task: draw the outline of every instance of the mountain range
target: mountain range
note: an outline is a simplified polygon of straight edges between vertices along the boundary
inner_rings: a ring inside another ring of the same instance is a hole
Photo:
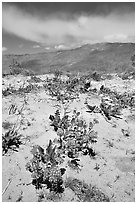
[[[98,43],[94,44],[86,44],[80,47],[68,50],[56,50],[48,51],[41,53],[34,54],[12,55],[2,55],[2,72],[4,73],[9,71],[9,66],[17,61],[21,67],[26,69],[31,70],[37,74],[42,74],[51,73],[56,70],[60,70],[64,72],[74,72],[76,73],[81,72],[85,73],[86,72],[92,72],[94,71],[106,73],[113,73],[126,71],[130,71],[134,69],[132,65],[131,57],[135,54],[135,43]]]

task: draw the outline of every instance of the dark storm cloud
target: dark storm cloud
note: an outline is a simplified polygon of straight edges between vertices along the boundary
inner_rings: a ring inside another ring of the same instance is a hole
[[[134,42],[135,23],[134,14],[134,3],[85,3],[81,2],[73,3],[64,2],[66,3],[54,2],[55,3],[49,2],[51,3],[3,3],[3,30],[9,33],[30,41],[32,41],[47,45],[70,45],[86,43],[102,42],[107,41],[116,42],[114,41],[127,42],[131,40],[131,38]]]
[[[20,9],[24,10],[24,11],[32,14],[35,15],[36,11],[40,16],[52,14],[53,15],[57,15],[57,13],[64,13],[70,15],[71,18],[76,15],[82,14],[82,13],[94,15],[108,15],[113,12],[122,14],[123,13],[134,13],[135,11],[135,4],[132,2],[108,2],[84,2],[60,2],[49,2],[45,3],[33,2],[35,3],[27,2],[20,2],[16,3],[7,3],[17,7]]]

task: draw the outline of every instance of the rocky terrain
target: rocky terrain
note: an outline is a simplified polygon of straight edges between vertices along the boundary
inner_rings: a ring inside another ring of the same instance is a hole
[[[120,74],[98,75],[95,73],[91,75],[62,75],[59,71],[52,75],[39,75],[35,76],[9,75],[3,77],[2,82],[2,154],[2,202],[48,202],[52,201],[67,202],[83,202],[88,201],[93,202],[97,201],[104,202],[135,202],[135,85],[134,74],[125,75]]]

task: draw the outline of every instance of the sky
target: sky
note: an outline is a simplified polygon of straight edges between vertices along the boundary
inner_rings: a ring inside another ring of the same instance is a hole
[[[33,53],[42,52],[61,49],[68,49],[80,46],[84,44],[90,44],[104,42],[135,42],[135,4],[132,2],[103,2],[42,2],[20,2],[16,3],[4,2],[2,5],[2,50],[3,54],[16,54]]]

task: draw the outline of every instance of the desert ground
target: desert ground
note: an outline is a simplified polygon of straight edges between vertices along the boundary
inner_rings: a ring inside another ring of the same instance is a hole
[[[96,201],[105,202],[135,202],[135,108],[134,104],[135,92],[135,81],[133,77],[128,77],[124,80],[116,74],[112,74],[110,78],[105,77],[98,80],[90,78],[83,78],[77,75],[72,77],[60,75],[50,75],[24,76],[20,75],[8,75],[3,77],[2,82],[2,91],[3,95],[2,100],[2,147],[3,151],[2,162],[2,202],[48,202],[52,201],[67,202],[81,202],[88,201],[92,202]]]

